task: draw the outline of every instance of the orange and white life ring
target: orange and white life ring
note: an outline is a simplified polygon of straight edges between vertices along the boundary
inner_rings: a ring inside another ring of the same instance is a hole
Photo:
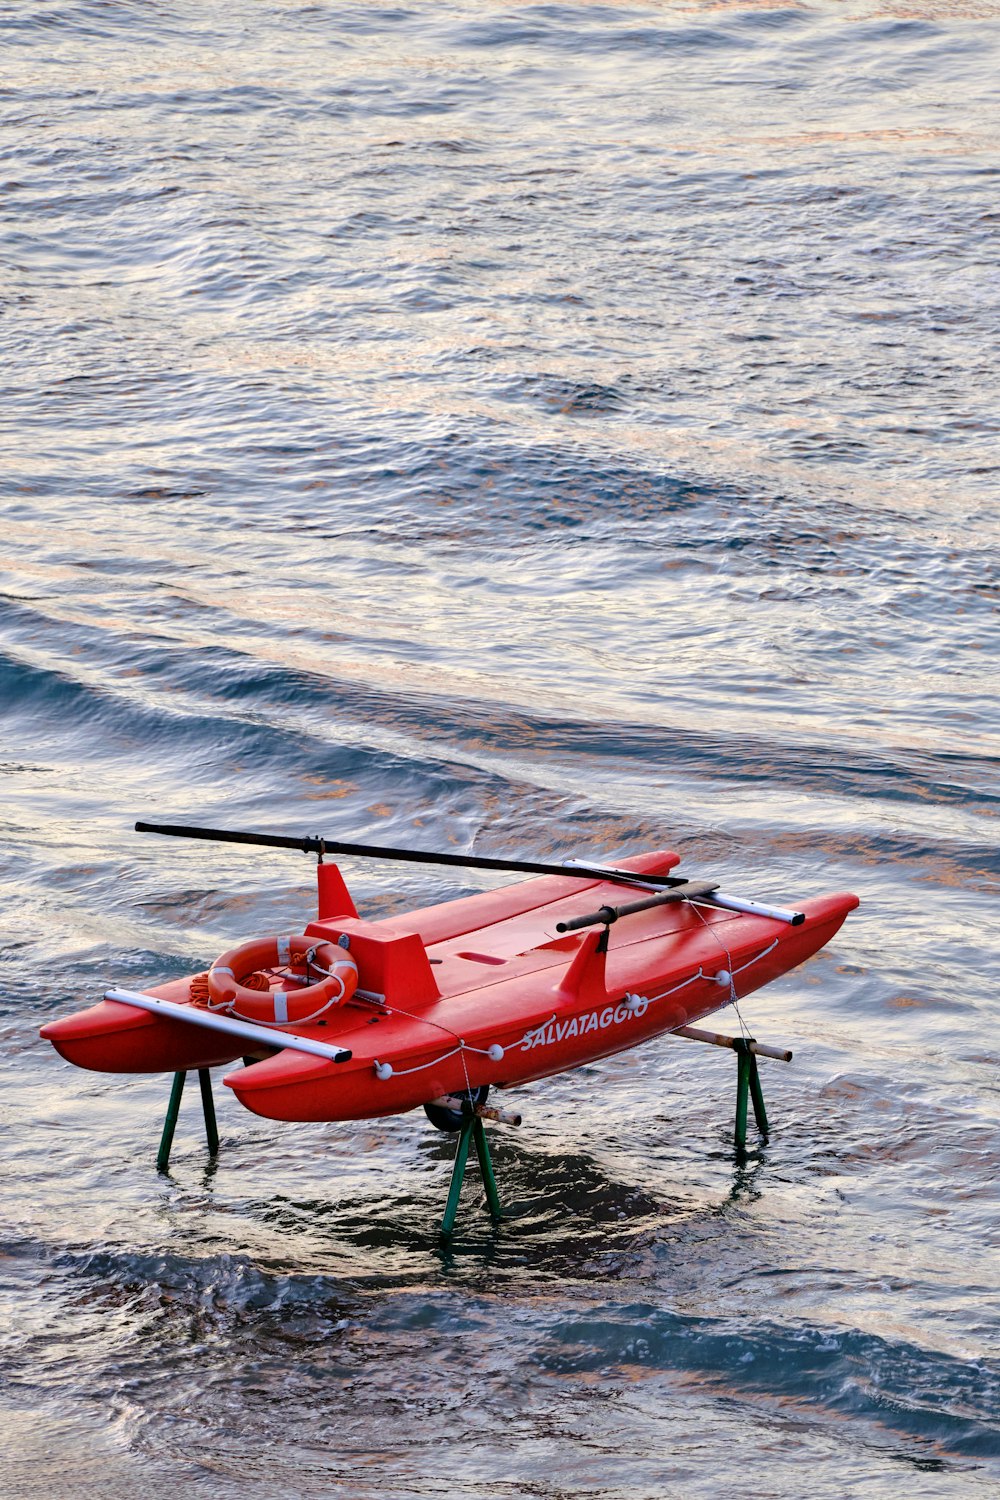
[[[349,999],[357,986],[358,974],[356,963],[342,947],[326,942],[318,943],[304,935],[261,937],[224,953],[212,965],[207,974],[207,1008],[224,1012],[237,1018],[266,1025],[299,1025],[314,1021],[328,1009]],[[257,969],[288,969],[303,970],[306,977],[317,972],[322,976],[318,981],[293,989],[253,989],[242,982]]]

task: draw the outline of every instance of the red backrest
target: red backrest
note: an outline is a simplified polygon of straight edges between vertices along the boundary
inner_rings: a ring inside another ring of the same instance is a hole
[[[349,951],[358,966],[360,990],[383,996],[388,1004],[396,1004],[403,1008],[425,1005],[441,997],[423,941],[417,933],[384,922],[372,923],[356,918],[339,918],[335,921],[315,921],[305,929],[306,934],[336,943],[345,933],[349,940]]]

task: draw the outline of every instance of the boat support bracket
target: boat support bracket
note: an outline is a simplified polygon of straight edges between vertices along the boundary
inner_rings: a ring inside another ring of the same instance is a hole
[[[162,1173],[168,1172],[171,1149],[178,1120],[181,1101],[187,1076],[186,1070],[174,1073],[168,1107],[157,1155],[157,1170]],[[209,1156],[213,1159],[218,1155],[219,1139],[212,1089],[210,1069],[197,1069]]]
[[[450,1187],[441,1229],[441,1240],[446,1243],[450,1241],[456,1220],[461,1192],[471,1148],[474,1144],[485,1192],[486,1207],[494,1223],[498,1223],[503,1216],[489,1147],[482,1119],[473,1113],[464,1121],[459,1134]]]

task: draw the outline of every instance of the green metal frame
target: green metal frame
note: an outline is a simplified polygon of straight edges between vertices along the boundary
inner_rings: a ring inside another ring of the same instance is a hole
[[[495,1223],[503,1216],[488,1143],[482,1120],[473,1114],[462,1125],[458,1141],[450,1188],[441,1230],[442,1238],[447,1239],[451,1236],[457,1216],[461,1191],[468,1162],[470,1147],[474,1142],[485,1191],[487,1208]]]
[[[461,1126],[441,1232],[442,1238],[448,1240],[454,1230],[471,1147],[475,1145],[476,1155],[485,1191],[486,1207],[494,1222],[500,1222],[502,1210],[489,1146],[483,1122],[477,1115],[470,1113]],[[749,1105],[752,1101],[755,1120],[760,1133],[766,1142],[769,1128],[756,1057],[751,1050],[752,1038],[736,1038],[732,1044],[737,1056],[737,1092],[734,1137],[736,1149],[741,1150],[746,1146]],[[168,1106],[157,1156],[157,1167],[160,1172],[167,1172],[187,1074],[180,1070],[174,1074]],[[219,1140],[210,1069],[197,1069],[209,1155],[213,1158],[218,1154]]]
[[[187,1073],[181,1071],[174,1074],[168,1106],[157,1157],[157,1169],[161,1172],[167,1171]],[[213,1158],[218,1154],[219,1140],[212,1090],[210,1069],[198,1069],[201,1099],[209,1154]]]
[[[733,1045],[737,1055],[737,1094],[734,1138],[737,1149],[746,1148],[748,1101],[752,1101],[755,1119],[761,1135],[766,1140],[769,1133],[768,1124],[756,1057],[750,1049],[753,1038],[736,1038]]]

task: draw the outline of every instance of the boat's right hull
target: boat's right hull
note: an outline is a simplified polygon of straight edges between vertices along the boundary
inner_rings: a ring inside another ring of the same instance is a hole
[[[225,1077],[243,1106],[266,1118],[293,1121],[326,1121],[371,1118],[407,1111],[431,1099],[485,1084],[507,1088],[576,1068],[633,1047],[717,1011],[728,1003],[732,991],[712,977],[731,957],[740,999],[796,966],[826,945],[858,903],[856,896],[845,894],[819,898],[806,904],[806,922],[795,927],[757,916],[719,924],[726,937],[726,949],[708,928],[694,931],[683,965],[673,972],[635,976],[608,989],[583,985],[574,995],[554,987],[546,975],[533,995],[521,992],[516,982],[491,987],[484,995],[478,1022],[471,1010],[453,1021],[469,1048],[455,1049],[456,1034],[420,1025],[416,1018],[393,1015],[341,1037],[353,1050],[351,1061],[338,1065],[288,1050]],[[676,983],[677,993],[630,1009],[625,1000],[625,989],[652,997]],[[484,1054],[491,1044],[503,1047],[503,1056],[495,1060]],[[378,1063],[393,1064],[389,1077],[377,1076]],[[706,977],[681,983],[700,967]]]

